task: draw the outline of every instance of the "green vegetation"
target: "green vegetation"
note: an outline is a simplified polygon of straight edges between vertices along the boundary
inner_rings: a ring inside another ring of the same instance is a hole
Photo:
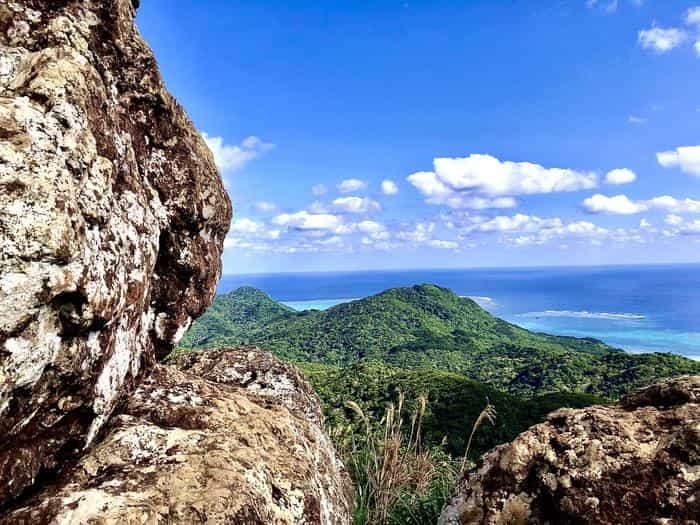
[[[452,372],[520,397],[527,397],[560,392],[584,393],[612,399],[659,378],[686,373],[700,373],[700,363],[670,354],[631,355],[597,340],[554,336],[531,332],[492,316],[471,300],[459,297],[449,290],[431,285],[423,285],[410,288],[392,289],[371,297],[336,306],[325,311],[296,312],[276,302],[259,290],[246,287],[216,298],[210,310],[195,323],[183,342],[183,347],[204,348],[229,345],[256,344],[289,361],[344,366],[371,361],[379,361],[398,368]]]
[[[442,506],[452,490],[460,468],[457,462],[438,447],[427,447],[423,441],[421,432],[423,416],[427,403],[425,397],[419,397],[409,422],[404,420],[405,408],[403,394],[398,394],[396,404],[388,403],[381,419],[368,415],[356,402],[348,401],[346,406],[352,413],[358,426],[336,427],[332,434],[354,481],[355,491],[354,524],[359,525],[372,524],[379,525],[416,523],[421,524],[436,523]]]
[[[275,301],[258,289],[247,287],[217,297],[207,313],[192,326],[178,351],[241,345],[257,345],[297,364],[309,379],[322,400],[329,430],[355,482],[355,521],[356,525],[434,524],[465,460],[471,460],[544,419],[547,413],[562,407],[576,408],[606,402],[658,378],[688,373],[700,373],[700,363],[670,354],[631,355],[591,338],[579,339],[530,332],[492,316],[474,302],[434,285],[387,290],[381,294],[321,311],[297,312]]]
[[[476,434],[471,445],[471,457],[475,459],[496,445],[510,440],[529,427],[541,421],[547,413],[562,407],[576,408],[605,402],[605,400],[591,395],[572,393],[556,393],[522,399],[466,378],[458,374],[434,370],[414,370],[395,368],[376,361],[343,367],[315,364],[299,364],[300,368],[311,382],[322,400],[328,424],[331,428],[340,429],[351,427],[354,419],[353,414],[345,405],[348,400],[354,401],[369,417],[379,420],[389,403],[398,404],[399,393],[403,393],[408,400],[416,400],[425,397],[428,403],[423,415],[423,433],[425,444],[432,446],[442,445],[447,452],[456,457],[464,454],[468,437],[465,432],[479,416],[488,399],[498,412],[498,419],[489,432]],[[416,410],[415,403],[408,401],[408,410]]]

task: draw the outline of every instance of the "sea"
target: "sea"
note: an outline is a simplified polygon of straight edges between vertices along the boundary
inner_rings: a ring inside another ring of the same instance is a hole
[[[449,288],[459,295],[472,298],[492,314],[530,330],[560,335],[597,338],[611,345],[633,353],[656,352],[672,352],[700,361],[700,264],[652,266],[558,267],[341,272],[225,275],[220,282],[219,293],[226,293],[246,284],[262,289],[275,299],[297,310],[326,309],[338,304],[369,296],[390,288],[429,283]]]

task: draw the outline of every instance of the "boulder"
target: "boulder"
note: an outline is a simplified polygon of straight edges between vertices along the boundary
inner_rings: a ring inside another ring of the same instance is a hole
[[[697,525],[700,521],[700,376],[687,376],[660,382],[639,392],[628,395],[614,406],[597,406],[581,409],[561,409],[550,414],[545,422],[529,429],[510,443],[498,447],[485,455],[476,467],[465,473],[452,500],[444,508],[440,521],[442,525],[469,524],[597,524],[601,525],[676,524]]]
[[[89,523],[95,525],[179,523],[186,524],[346,524],[351,522],[350,483],[324,431],[319,401],[311,387],[292,366],[282,364],[270,355],[255,348],[200,351],[179,357],[171,365],[158,365],[107,425],[105,438],[72,468],[62,473],[60,478],[0,517],[0,525]]]
[[[163,85],[152,53],[134,26],[135,0],[0,0],[0,504],[19,495],[39,477],[47,476],[93,444],[124,394],[132,390],[140,375],[160,357],[165,356],[212,299],[221,269],[222,244],[231,219],[231,206],[210,153],[196,129]],[[136,419],[124,414],[119,420],[125,429]],[[162,371],[155,378],[173,379]]]

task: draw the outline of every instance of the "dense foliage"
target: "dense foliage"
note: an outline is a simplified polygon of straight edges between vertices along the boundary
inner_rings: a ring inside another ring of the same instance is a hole
[[[430,446],[442,445],[452,456],[461,456],[464,452],[470,429],[488,401],[495,407],[498,416],[495,424],[475,434],[471,449],[473,459],[496,445],[510,440],[529,427],[541,421],[547,413],[562,407],[576,408],[606,401],[588,394],[568,393],[548,394],[527,399],[516,397],[453,373],[434,370],[411,370],[396,368],[377,362],[369,362],[343,367],[318,364],[299,364],[301,369],[309,379],[322,400],[328,423],[331,428],[346,428],[352,426],[353,414],[344,404],[353,399],[371,418],[380,419],[388,403],[396,403],[400,392],[406,396],[408,410],[415,410],[414,401],[424,396],[427,400],[422,429],[426,444]]]
[[[612,398],[660,378],[686,373],[700,373],[700,363],[670,354],[631,355],[597,340],[555,336],[531,332],[492,316],[470,299],[460,297],[449,290],[430,284],[407,288],[391,289],[374,296],[336,306],[325,311],[295,312],[256,289],[245,287],[228,294],[217,297],[209,311],[195,323],[183,342],[184,347],[203,348],[227,345],[257,344],[286,360],[344,366],[367,361],[378,361],[400,368],[453,372],[509,393],[524,397],[561,392],[585,393]]]

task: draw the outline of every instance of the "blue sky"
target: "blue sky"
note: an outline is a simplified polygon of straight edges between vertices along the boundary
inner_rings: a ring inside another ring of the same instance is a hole
[[[212,147],[236,208],[224,258],[225,273],[493,266],[700,262],[700,2],[670,0],[450,1],[305,2],[145,0],[139,10],[138,25],[155,52],[166,82]]]

